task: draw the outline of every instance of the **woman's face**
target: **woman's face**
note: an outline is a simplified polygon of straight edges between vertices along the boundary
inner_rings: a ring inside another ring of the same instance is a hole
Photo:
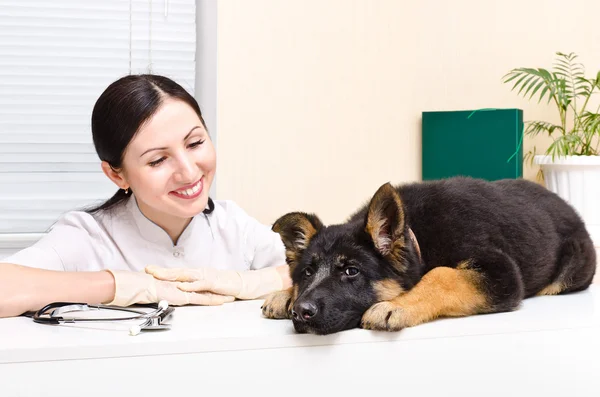
[[[143,213],[157,224],[171,223],[174,218],[188,219],[200,213],[206,208],[209,196],[209,191],[214,177],[216,165],[216,154],[212,142],[199,117],[189,105],[180,100],[166,99],[157,112],[142,126],[126,150],[123,161],[122,175],[135,195],[139,206]]]

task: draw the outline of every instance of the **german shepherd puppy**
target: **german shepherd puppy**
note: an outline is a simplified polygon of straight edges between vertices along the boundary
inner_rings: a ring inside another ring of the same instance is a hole
[[[328,334],[357,327],[376,330],[397,331],[442,317],[463,316],[516,310],[523,299],[537,295],[557,295],[586,289],[594,277],[596,266],[596,252],[583,222],[573,208],[558,196],[538,184],[521,179],[490,182],[471,178],[457,177],[429,182],[415,183],[394,187],[388,183],[380,187],[369,202],[341,225],[324,226],[316,215],[302,212],[291,212],[279,218],[271,228],[282,237],[294,287],[267,296],[262,308],[263,315],[269,318],[291,318],[298,333]]]

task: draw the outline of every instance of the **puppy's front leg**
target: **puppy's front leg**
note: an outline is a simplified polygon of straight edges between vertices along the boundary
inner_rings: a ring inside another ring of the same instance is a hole
[[[262,307],[262,312],[265,317],[272,319],[291,319],[291,312],[294,301],[294,295],[293,287],[285,290],[275,292],[270,294],[266,297]]]
[[[438,267],[428,273],[409,291],[392,299],[377,303],[367,310],[363,316],[361,326],[366,329],[394,331],[424,323],[441,316],[459,316],[475,314],[481,310],[486,304],[486,296],[478,286],[478,275],[474,270],[456,269],[445,267]]]
[[[431,270],[408,292],[392,299],[377,303],[367,310],[363,316],[361,326],[367,329],[394,331],[424,323],[440,317],[456,317],[514,310],[519,306],[524,293],[521,273],[515,262],[501,251],[491,250],[469,260],[460,263],[456,268],[438,267]]]

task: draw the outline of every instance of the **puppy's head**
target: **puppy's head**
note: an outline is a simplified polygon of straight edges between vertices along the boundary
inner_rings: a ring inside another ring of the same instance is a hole
[[[406,275],[411,263],[418,260],[415,247],[408,234],[403,205],[399,195],[390,184],[384,184],[375,194],[367,207],[348,222],[340,225],[324,226],[316,215],[299,212],[288,213],[277,220],[272,229],[280,234],[286,248],[286,255],[293,283],[293,295],[292,318],[296,332],[308,332],[318,334],[328,334],[359,326],[363,313],[376,302],[390,299],[400,294],[411,283]]]

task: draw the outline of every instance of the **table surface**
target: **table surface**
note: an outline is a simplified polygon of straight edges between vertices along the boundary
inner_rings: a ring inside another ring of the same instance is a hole
[[[0,319],[0,364],[53,361],[58,360],[145,356],[188,353],[198,353],[313,346],[436,339],[467,336],[511,334],[540,331],[597,328],[600,332],[600,286],[592,285],[588,290],[568,295],[537,297],[525,300],[520,308],[514,312],[482,315],[460,318],[440,319],[432,322],[393,333],[356,329],[325,336],[296,334],[290,320],[270,320],[263,317],[260,310],[261,300],[235,302],[215,307],[177,307],[170,320],[172,327],[169,331],[145,332],[131,337],[127,331],[132,323],[100,323],[52,326],[34,323],[30,318],[23,317]]]

